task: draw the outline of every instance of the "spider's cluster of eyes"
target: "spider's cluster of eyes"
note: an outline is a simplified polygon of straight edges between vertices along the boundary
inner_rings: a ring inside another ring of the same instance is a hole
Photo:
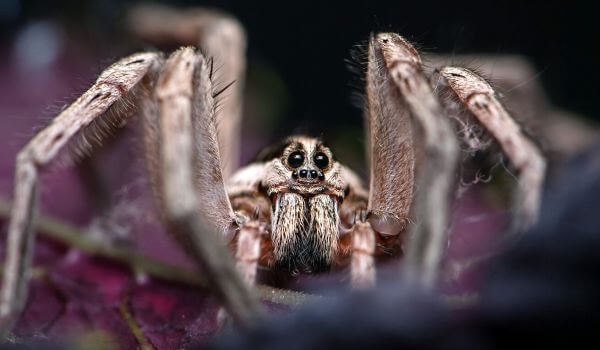
[[[305,162],[305,156],[303,152],[299,151],[293,151],[288,157],[287,161],[289,166],[294,169],[292,173],[292,178],[296,179],[299,177],[303,179],[307,179],[311,180],[315,179],[324,180],[324,175],[323,170],[326,169],[329,164],[329,159],[325,153],[321,152],[316,153],[313,157],[313,161],[315,165],[320,169],[318,170],[305,168],[298,170]]]

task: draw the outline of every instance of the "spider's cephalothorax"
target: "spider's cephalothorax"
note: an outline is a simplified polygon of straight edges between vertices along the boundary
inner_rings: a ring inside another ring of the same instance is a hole
[[[338,248],[340,218],[338,212],[340,203],[344,200],[346,185],[342,178],[344,169],[334,158],[331,150],[320,139],[304,136],[293,136],[287,138],[278,145],[267,148],[258,155],[254,163],[234,174],[231,182],[232,188],[229,192],[236,211],[247,212],[242,206],[236,206],[236,199],[241,197],[236,185],[246,181],[255,185],[255,190],[264,195],[271,205],[263,208],[263,216],[271,218],[269,239],[272,250],[266,263],[291,271],[316,272],[328,269]]]

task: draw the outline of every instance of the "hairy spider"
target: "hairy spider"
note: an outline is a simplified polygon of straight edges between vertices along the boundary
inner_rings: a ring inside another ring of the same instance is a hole
[[[372,34],[364,58],[365,101],[370,172],[368,191],[354,172],[336,160],[332,150],[319,139],[301,135],[291,136],[260,153],[252,163],[234,172],[234,161],[225,166],[222,159],[237,160],[241,94],[245,65],[245,34],[238,21],[224,14],[206,10],[188,11],[184,14],[165,10],[160,13],[140,13],[139,31],[157,37],[197,42],[202,51],[187,46],[165,58],[160,52],[145,52],[122,58],[102,72],[92,87],[32,139],[18,154],[13,208],[10,223],[0,306],[1,327],[8,328],[25,303],[32,252],[34,211],[39,173],[72,145],[78,153],[85,153],[111,129],[120,127],[137,112],[144,130],[145,157],[161,215],[174,237],[202,268],[213,289],[235,320],[245,321],[260,308],[250,289],[259,264],[290,272],[319,272],[334,266],[349,265],[353,287],[365,287],[375,284],[374,260],[380,255],[405,251],[408,270],[426,285],[433,285],[444,246],[449,198],[454,188],[455,167],[458,161],[458,141],[450,120],[477,122],[495,140],[518,173],[515,226],[519,231],[535,222],[546,164],[538,148],[528,139],[500,103],[491,85],[471,70],[459,67],[445,67],[431,71],[425,68],[416,49],[397,33]],[[215,88],[212,56],[223,62],[224,80],[238,83]],[[218,112],[215,98],[227,88],[231,96]],[[235,265],[221,242],[225,242],[235,249]],[[405,244],[402,234],[411,231],[411,239]],[[163,23],[180,23],[176,29]]]

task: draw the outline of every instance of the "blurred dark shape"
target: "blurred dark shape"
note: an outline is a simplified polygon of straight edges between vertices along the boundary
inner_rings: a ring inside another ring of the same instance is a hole
[[[594,328],[600,324],[600,218],[597,213],[600,206],[600,152],[590,151],[573,158],[553,190],[544,199],[544,207],[539,225],[507,251],[498,262],[482,292],[482,303],[475,322],[481,330],[501,348],[512,343],[524,341],[541,346],[545,344],[551,346],[559,343],[572,344],[596,338]]]
[[[564,345],[574,345],[597,340],[597,327],[600,323],[600,217],[597,213],[600,206],[600,152],[591,151],[573,158],[559,180],[545,198],[540,224],[508,247],[496,261],[481,292],[479,307],[461,312],[447,310],[437,296],[420,293],[418,289],[395,283],[385,285],[375,291],[350,294],[313,305],[291,316],[269,318],[251,330],[221,336],[211,349],[286,349],[333,348],[356,349],[371,347],[375,349],[389,348],[440,349],[502,349],[510,347],[553,348]]]

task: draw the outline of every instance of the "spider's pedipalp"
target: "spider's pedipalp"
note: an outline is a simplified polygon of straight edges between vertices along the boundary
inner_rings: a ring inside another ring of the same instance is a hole
[[[412,231],[408,244],[406,260],[407,271],[411,277],[417,277],[423,285],[430,287],[435,284],[447,239],[446,233],[448,222],[449,204],[454,182],[454,174],[458,158],[458,145],[449,122],[443,116],[441,107],[432,92],[428,82],[423,73],[419,54],[410,44],[397,34],[391,33],[381,33],[371,39],[370,50],[379,50],[383,65],[399,94],[422,137],[423,157],[423,165],[419,172],[421,179],[419,183],[419,190],[415,204],[418,223]],[[390,174],[382,174],[378,176],[390,176]],[[388,100],[396,96],[387,96]]]
[[[220,238],[230,225],[235,225],[235,218],[228,199],[225,194],[220,165],[214,120],[214,109],[212,103],[212,89],[208,78],[209,70],[204,57],[188,47],[175,51],[167,61],[157,83],[156,94],[158,101],[160,140],[160,168],[161,176],[160,189],[165,218],[170,229],[174,231],[177,239],[203,270],[214,291],[234,318],[243,323],[258,312],[260,305],[236,270],[234,264]],[[195,129],[194,122],[199,123]]]
[[[519,181],[515,198],[516,215],[513,221],[513,230],[522,232],[536,222],[540,204],[541,193],[545,175],[546,162],[541,152],[536,145],[527,138],[520,127],[504,108],[497,98],[493,89],[484,79],[466,68],[456,67],[443,67],[439,74],[444,77],[451,88],[460,100],[493,137],[498,143],[513,165],[519,173]]]
[[[266,235],[265,225],[258,220],[251,220],[251,221],[241,224],[239,233],[237,238],[236,261],[236,266],[246,284],[249,286],[254,286],[256,279],[257,269],[261,251],[261,242],[264,235]]]
[[[15,318],[23,307],[27,296],[27,284],[32,255],[34,237],[33,226],[39,173],[57,158],[61,151],[71,142],[97,126],[98,121],[107,118],[114,120],[119,118],[121,126],[130,115],[120,113],[119,105],[146,76],[155,77],[162,62],[159,53],[141,53],[124,58],[104,70],[89,90],[88,90],[53,120],[51,124],[36,135],[17,155],[14,198],[8,232],[8,240],[0,303],[0,329],[4,331],[10,328]],[[96,138],[101,138],[102,134],[95,134]],[[113,108],[115,113],[109,113]]]
[[[354,227],[352,233],[352,251],[350,272],[351,284],[353,288],[361,289],[375,286],[375,276],[376,276],[374,255],[376,243],[375,234],[370,224],[363,222],[358,222]]]

